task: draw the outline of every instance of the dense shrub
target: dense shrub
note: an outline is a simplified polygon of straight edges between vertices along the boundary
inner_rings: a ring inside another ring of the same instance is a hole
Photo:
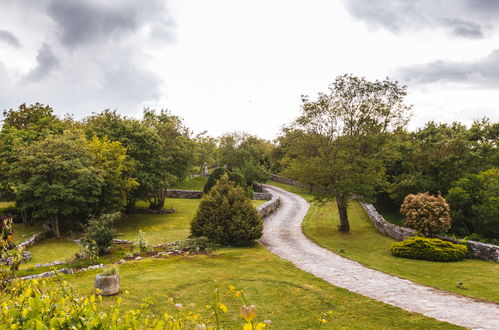
[[[255,240],[261,237],[263,227],[261,219],[251,202],[246,196],[244,190],[229,179],[228,175],[224,174],[210,192],[203,197],[194,219],[191,224],[191,232],[192,236],[197,237],[204,236],[218,244],[234,246],[247,246],[253,244]]]
[[[435,261],[457,261],[467,257],[468,249],[466,245],[456,244],[438,239],[434,238],[414,237],[410,237],[401,242],[394,243],[391,248],[391,252],[394,256],[413,259],[417,259]]]
[[[224,174],[228,175],[229,180],[235,183],[242,188],[247,192],[248,191],[246,181],[244,175],[237,171],[229,171],[224,168],[217,168],[210,174],[202,192],[206,194],[210,192],[210,191],[217,182]]]
[[[410,194],[406,196],[400,210],[401,214],[405,216],[404,224],[408,227],[416,230],[425,236],[429,237],[433,237],[439,234],[447,232],[451,226],[450,208],[448,204],[442,196],[432,196],[427,193],[422,193],[418,194]]]
[[[115,213],[113,214],[105,214],[97,218],[92,218],[87,225],[85,235],[82,240],[82,244],[89,250],[93,250],[96,246],[98,255],[104,254],[105,250],[112,245],[112,242],[116,235],[112,228],[112,223],[120,217],[120,213]]]
[[[446,198],[451,206],[451,212],[453,220],[452,228],[455,233],[463,236],[467,235],[476,234],[491,241],[499,240],[499,168],[493,168],[486,171],[475,174],[468,175],[454,182]]]

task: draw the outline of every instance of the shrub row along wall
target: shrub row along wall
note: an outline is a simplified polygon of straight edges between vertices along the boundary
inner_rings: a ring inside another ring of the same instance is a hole
[[[366,212],[369,218],[376,228],[380,232],[395,239],[400,241],[407,237],[415,236],[416,232],[412,229],[392,224],[385,220],[383,216],[379,214],[372,204],[360,202]],[[467,241],[467,244],[472,254],[479,259],[496,262],[499,262],[499,246],[473,241]],[[452,242],[453,243],[461,243],[453,238],[439,236],[440,239]]]
[[[412,229],[400,226],[390,223],[384,219],[382,215],[380,215],[372,204],[361,202],[361,205],[367,214],[370,220],[374,225],[378,231],[388,236],[400,241],[407,237],[411,237],[416,235],[416,232]],[[499,262],[499,246],[473,241],[468,241],[468,246],[470,251],[476,258],[489,261]],[[307,188],[307,186],[291,179],[281,177],[276,175],[272,175],[272,180],[288,184]],[[441,239],[455,243],[460,243],[456,240],[448,237],[439,237]]]
[[[171,189],[167,189],[166,192],[166,197],[168,198],[191,199],[198,199],[202,198],[203,193],[202,191],[188,190]],[[253,195],[253,199],[256,200],[271,200],[272,198],[272,194],[267,192],[255,192]]]

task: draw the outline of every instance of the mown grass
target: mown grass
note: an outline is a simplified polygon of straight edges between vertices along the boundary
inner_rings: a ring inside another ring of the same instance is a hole
[[[192,177],[189,177],[178,183],[173,187],[172,186],[173,189],[192,190],[202,191],[206,183],[207,179],[207,177],[201,176],[196,176]]]
[[[192,310],[204,311],[204,306],[212,301],[214,288],[219,287],[222,293],[226,292],[229,284],[243,289],[250,303],[258,306],[258,320],[271,319],[274,329],[306,329],[312,327],[317,328],[321,312],[332,310],[335,328],[372,328],[395,329],[434,328],[448,329],[457,327],[393,307],[330,285],[323,281],[297,269],[292,264],[273,255],[262,247],[258,246],[251,248],[229,248],[218,250],[212,255],[173,257],[128,262],[120,266],[121,289],[130,293],[123,298],[125,308],[137,308],[147,297],[153,304],[153,312],[159,313],[168,305],[166,300],[170,297],[187,306],[193,302]],[[90,294],[93,289],[93,277],[100,272],[96,270],[65,277],[83,294]],[[237,313],[242,303],[233,299],[222,298],[230,309],[223,326],[228,329],[240,329],[242,322]],[[106,305],[115,304],[117,297],[110,297],[103,300]]]
[[[297,269],[290,263],[275,256],[259,245],[249,248],[225,248],[208,255],[169,257],[163,259],[147,258],[140,261],[129,261],[120,266],[121,289],[130,293],[123,297],[125,308],[139,308],[145,298],[153,303],[152,311],[159,314],[167,305],[167,299],[171,297],[191,309],[205,311],[204,305],[212,301],[214,288],[219,287],[222,292],[226,291],[228,285],[233,285],[244,290],[249,302],[258,306],[258,320],[271,319],[273,327],[277,329],[304,329],[317,326],[321,313],[332,310],[335,328],[372,328],[395,329],[432,328],[453,329],[458,327],[417,314],[407,312],[331,285],[311,275]],[[169,200],[166,207],[175,207],[177,211],[173,214],[162,216],[138,215],[127,218],[125,223],[118,223],[116,227],[134,238],[135,232],[140,228],[144,230],[149,241],[185,239],[188,235],[190,222],[200,200]],[[48,239],[31,248],[35,258],[28,266],[38,263],[64,259],[63,255],[71,255],[75,253],[73,243],[62,240]],[[64,276],[83,296],[93,291],[93,278],[102,270],[96,270]],[[242,324],[238,311],[242,303],[232,298],[222,298],[230,310],[223,326],[228,329],[239,329]],[[104,305],[115,304],[117,297],[104,298]]]
[[[29,262],[21,264],[21,268],[24,269],[31,267],[37,264],[43,264],[55,261],[68,261],[73,258],[75,254],[80,250],[79,246],[68,238],[47,238],[37,243],[28,249],[31,254],[32,254],[32,258]]]
[[[165,208],[174,208],[175,212],[171,214],[155,215],[134,214],[126,215],[115,224],[115,228],[119,235],[119,238],[130,240],[137,240],[139,229],[144,231],[146,238],[149,243],[154,245],[162,243],[166,243],[183,239],[189,236],[190,230],[190,223],[194,216],[201,200],[197,199],[167,199],[165,203]],[[264,203],[265,201],[252,200],[252,204],[256,207]]]
[[[350,202],[348,208],[349,219],[351,228],[350,233],[340,233],[337,228],[339,220],[336,203],[332,201],[322,205],[312,203],[309,211],[303,222],[303,232],[312,240],[323,247],[331,251],[375,269],[425,285],[472,297],[491,301],[499,303],[499,264],[475,259],[467,259],[457,262],[436,262],[392,257],[389,248],[396,241],[378,232],[370,221],[358,202]],[[269,183],[298,194],[311,201],[311,195],[304,189],[275,182]],[[463,282],[464,289],[458,287],[458,282]],[[339,253],[342,249],[345,253]]]
[[[18,244],[28,239],[35,234],[44,231],[40,224],[36,224],[32,226],[26,226],[20,223],[14,223],[13,226],[14,235],[13,236],[13,240],[15,244]]]

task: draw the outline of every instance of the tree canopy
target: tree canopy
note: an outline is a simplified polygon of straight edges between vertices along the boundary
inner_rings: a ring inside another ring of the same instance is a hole
[[[303,96],[302,113],[291,126],[284,130],[284,135],[289,137],[288,141],[285,174],[314,187],[317,194],[326,197],[336,197],[341,222],[340,231],[349,232],[347,209],[347,200],[356,194],[366,198],[372,198],[384,178],[383,171],[383,149],[389,133],[400,130],[406,125],[411,107],[404,104],[406,94],[405,87],[389,79],[371,82],[365,79],[349,75],[343,75],[336,78],[329,88],[328,93],[320,93],[314,102],[307,96]]]

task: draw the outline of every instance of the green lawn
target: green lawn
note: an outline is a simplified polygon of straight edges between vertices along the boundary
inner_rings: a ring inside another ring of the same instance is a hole
[[[14,244],[18,244],[28,239],[35,234],[44,231],[41,225],[37,224],[33,226],[26,226],[20,223],[15,223],[13,224],[14,236]]]
[[[32,259],[27,263],[21,265],[21,269],[25,269],[33,266],[37,264],[43,264],[55,261],[68,261],[74,257],[75,253],[80,250],[79,246],[68,238],[49,238],[37,243],[28,249],[32,255]]]
[[[193,177],[189,177],[187,178],[183,181],[174,186],[173,189],[192,190],[202,191],[204,187],[207,180],[207,177],[200,176],[197,176]]]
[[[148,242],[153,245],[170,242],[183,239],[189,236],[190,228],[190,223],[194,216],[201,200],[199,199],[172,199],[168,198],[165,203],[165,208],[173,208],[177,211],[171,214],[157,215],[131,214],[126,216],[115,224],[115,229],[119,234],[119,238],[130,240],[137,240],[139,228],[143,231]],[[253,200],[252,202],[255,207],[262,204],[267,201],[261,201]]]
[[[499,264],[475,259],[468,259],[458,262],[436,262],[398,258],[391,255],[389,249],[394,240],[378,232],[368,218],[358,202],[350,202],[348,209],[351,230],[348,234],[338,232],[337,227],[339,220],[335,202],[329,202],[322,206],[312,203],[310,210],[304,220],[303,227],[304,233],[312,240],[324,247],[347,258],[352,259],[372,268],[425,285],[477,298],[499,303]],[[303,189],[271,181],[272,184],[299,194],[303,197],[310,200],[311,196]],[[463,282],[464,290],[457,287],[458,282]],[[344,253],[338,253],[340,249],[346,250]]]
[[[124,307],[137,308],[146,297],[153,302],[153,311],[159,314],[167,305],[168,296],[187,306],[191,303],[195,304],[192,309],[204,312],[204,305],[212,301],[214,287],[219,287],[225,293],[229,284],[243,290],[250,303],[257,306],[258,320],[271,319],[273,329],[306,329],[310,327],[317,328],[320,313],[332,310],[335,328],[362,328],[397,329],[434,328],[445,329],[458,328],[445,323],[441,323],[418,314],[409,313],[399,309],[333,286],[309,274],[299,270],[290,263],[275,256],[262,247],[258,246],[253,248],[222,249],[209,256],[196,256],[170,257],[163,259],[150,258],[136,262],[128,262],[120,266],[121,288],[129,292],[129,295],[123,295]],[[66,277],[82,294],[92,293],[94,276],[100,271],[90,271]],[[237,312],[242,303],[228,298],[223,298],[229,309],[224,327],[228,329],[240,329],[241,322]],[[109,305],[114,303],[118,297],[105,298],[104,303]]]

